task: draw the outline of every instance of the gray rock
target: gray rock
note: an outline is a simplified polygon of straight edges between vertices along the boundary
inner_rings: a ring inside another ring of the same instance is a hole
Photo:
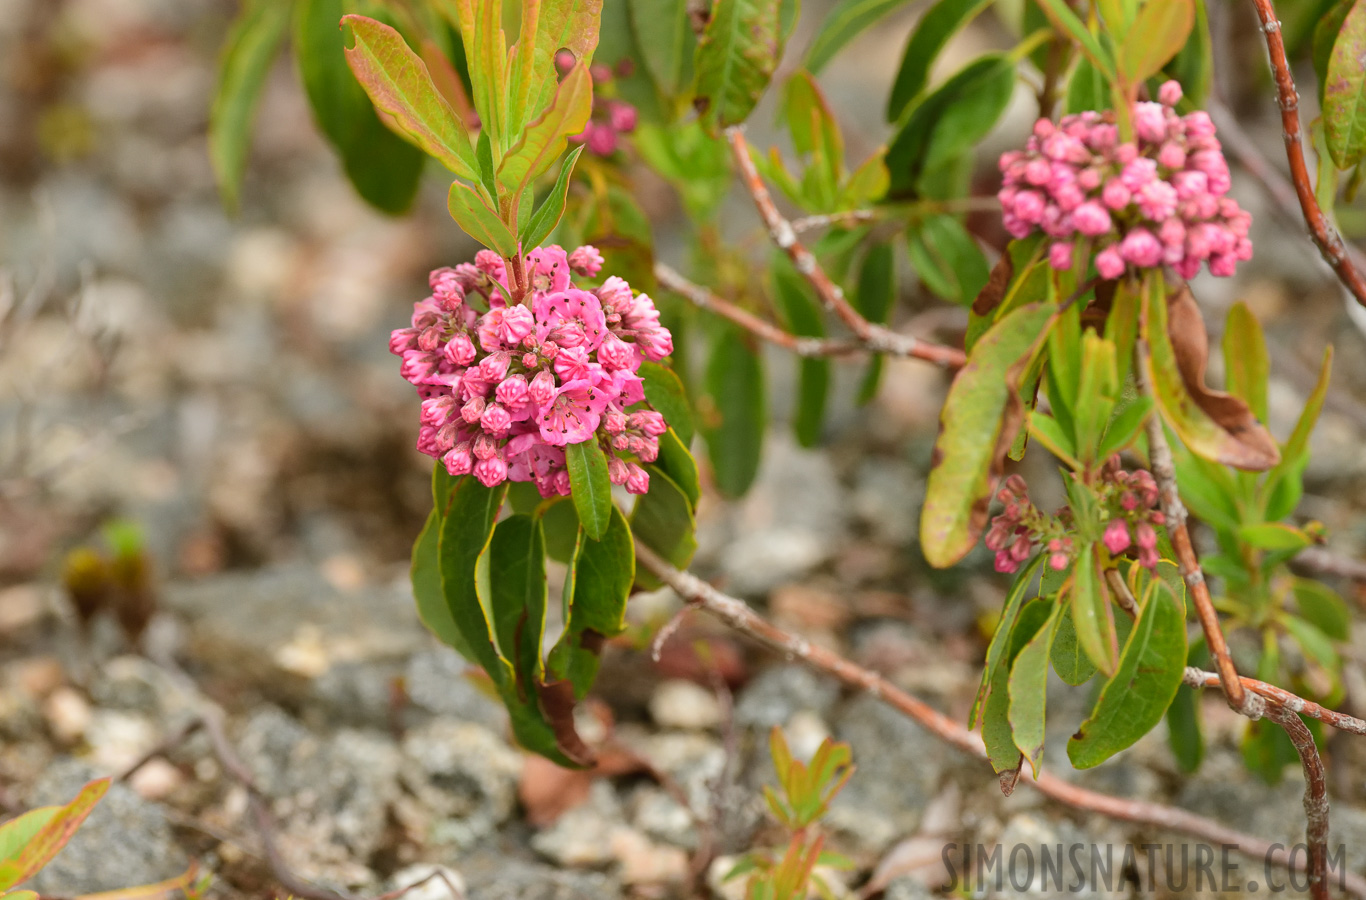
[[[924,480],[908,464],[870,455],[860,462],[857,472],[852,506],[855,514],[870,530],[879,541],[898,547],[909,546],[915,542],[919,525],[919,511],[923,500]]]
[[[418,620],[410,588],[405,584],[369,586],[350,592],[339,591],[310,565],[287,565],[255,572],[228,574],[166,588],[166,607],[190,620],[189,654],[227,679],[255,686],[271,695],[306,700],[307,684],[336,665],[349,662],[403,659],[429,646],[429,637]]]
[[[402,782],[423,810],[432,842],[466,847],[489,835],[512,816],[516,805],[517,787],[522,767],[522,756],[491,731],[475,724],[436,720],[408,733],[401,748],[407,764],[403,766]]]
[[[390,880],[391,890],[405,890],[403,896],[409,900],[464,900],[467,892],[464,878],[460,873],[447,867],[428,863],[419,863],[408,866],[394,874]]]
[[[1184,782],[1173,804],[1222,822],[1235,823],[1240,830],[1274,841],[1293,843],[1303,839],[1304,813],[1302,802],[1304,787],[1302,775],[1295,768],[1286,768],[1286,778],[1278,785],[1268,787],[1247,770],[1236,751],[1220,747],[1209,751],[1199,771]]]
[[[986,890],[991,897],[1081,898],[1086,899],[1128,895],[1128,886],[1124,882],[1123,866],[1126,844],[1098,841],[1095,836],[1085,834],[1067,822],[1051,822],[1034,813],[1024,813],[1015,816],[1008,822],[998,841],[1001,853],[997,870],[1003,873],[999,877],[992,873],[985,879],[989,884],[975,883],[973,887]],[[960,879],[968,871],[974,878],[979,867],[975,863],[957,867]],[[1079,878],[1073,863],[1081,859],[1085,877]],[[1075,859],[1069,855],[1077,844],[1083,846],[1082,854]]]
[[[610,784],[600,780],[593,783],[588,801],[566,812],[549,828],[535,835],[530,842],[534,850],[558,865],[571,868],[604,868],[614,861],[613,836],[617,830],[626,828],[619,803]]]
[[[396,720],[395,687],[404,672],[403,664],[395,659],[376,662],[362,661],[336,663],[311,683],[311,696],[316,702],[309,705],[305,715],[312,724],[317,717],[317,725],[341,725],[378,729],[391,728]]]
[[[563,871],[547,866],[515,860],[499,860],[498,864],[480,872],[466,871],[470,900],[612,900],[622,896],[620,884],[616,879],[602,873],[578,871]]]
[[[416,706],[436,715],[481,725],[501,734],[507,727],[507,715],[505,707],[476,688],[464,674],[469,667],[468,662],[452,649],[442,647],[417,654],[408,663],[404,678],[409,697]]]
[[[766,733],[775,725],[785,725],[798,711],[810,711],[826,718],[838,698],[839,688],[833,680],[820,677],[804,666],[794,663],[774,666],[764,670],[744,688],[737,699],[735,710],[735,723]]]
[[[316,735],[275,707],[265,707],[250,718],[239,742],[239,752],[265,793],[270,796],[283,834],[282,851],[301,871],[333,884],[367,884],[374,878],[362,865],[381,845],[389,813],[399,794],[398,777],[403,757],[390,739],[379,734],[346,728],[328,737]]]
[[[729,537],[720,548],[720,562],[732,591],[744,595],[760,595],[815,568],[832,557],[847,529],[844,494],[827,454],[799,449],[786,431],[768,434],[763,465],[755,484],[735,512]]]
[[[922,810],[936,794],[944,774],[958,754],[911,720],[866,694],[853,700],[834,721],[835,737],[852,745],[856,771],[831,806],[827,821],[831,827],[847,836],[855,847],[878,854],[895,840],[917,828]]]
[[[909,877],[902,876],[889,883],[882,895],[883,900],[932,900],[936,896],[922,881]]]
[[[24,887],[49,895],[70,895],[126,888],[168,879],[184,872],[190,860],[175,841],[171,826],[155,804],[145,801],[123,784],[113,784],[64,850]],[[34,787],[31,806],[64,804],[73,799],[85,784],[102,774],[75,759],[63,758],[51,765]]]

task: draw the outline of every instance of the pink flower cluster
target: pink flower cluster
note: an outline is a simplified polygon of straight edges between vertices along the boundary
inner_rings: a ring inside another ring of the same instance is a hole
[[[1064,117],[1056,124],[1046,118],[1037,121],[1024,151],[1008,151],[999,159],[1004,182],[999,194],[1006,229],[1018,239],[1040,230],[1051,239],[1049,262],[1055,270],[1072,268],[1079,244],[1095,255],[1096,270],[1103,279],[1116,279],[1128,272],[1168,265],[1184,278],[1192,278],[1205,262],[1213,276],[1233,276],[1237,262],[1251,259],[1250,215],[1226,194],[1231,185],[1229,169],[1208,114],[1200,110],[1181,117],[1173,110],[1183,94],[1179,84],[1169,80],[1159,89],[1158,102],[1138,102],[1132,109],[1136,141],[1121,143],[1112,113],[1085,112]]]
[[[452,476],[471,473],[490,488],[506,480],[535,482],[543,497],[570,494],[564,447],[598,439],[608,452],[610,480],[636,494],[648,491],[649,475],[640,465],[657,459],[659,438],[669,427],[660,413],[643,407],[644,389],[638,372],[643,360],[659,361],[672,352],[672,335],[661,323],[653,300],[614,275],[592,290],[575,287],[570,272],[589,279],[598,275],[604,260],[595,247],[582,246],[567,254],[559,245],[533,249],[523,260],[531,288],[520,303],[511,305],[504,259],[491,251],[481,250],[472,262],[430,273],[431,296],[415,304],[410,327],[393,331],[389,350],[402,358],[402,376],[417,387],[422,403],[418,450],[442,461]]]
[[[601,96],[599,89],[609,84],[614,76],[613,70],[604,65],[594,64],[590,71],[595,90],[591,117],[583,132],[570,138],[572,143],[584,143],[589,152],[602,157],[611,156],[618,148],[620,135],[632,133],[637,126],[638,118],[636,107],[624,101]],[[574,63],[573,54],[563,49],[555,60],[560,72],[566,72]],[[629,69],[630,61],[625,59],[617,65],[622,69]],[[622,71],[623,76],[630,71]]]
[[[1057,571],[1063,571],[1071,564],[1075,551],[1074,542],[1067,534],[1072,517],[1071,508],[1063,508],[1054,516],[1046,515],[1031,503],[1024,478],[1015,473],[1007,479],[996,495],[1005,507],[992,521],[984,542],[995,554],[994,566],[998,572],[1013,573],[1033,555],[1039,545],[1046,547],[1048,566]],[[1118,556],[1136,546],[1138,564],[1152,570],[1159,560],[1155,527],[1165,523],[1164,513],[1155,508],[1160,495],[1153,475],[1143,470],[1128,472],[1121,469],[1117,455],[1102,469],[1101,477],[1092,489],[1098,505],[1110,518],[1100,541],[1113,556]]]

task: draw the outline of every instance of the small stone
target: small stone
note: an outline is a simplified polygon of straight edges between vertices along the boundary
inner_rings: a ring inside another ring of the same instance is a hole
[[[143,765],[129,780],[130,787],[142,798],[153,802],[164,800],[185,783],[185,777],[181,770],[164,759],[155,758]]]
[[[818,676],[805,666],[793,663],[773,666],[762,671],[738,696],[735,712],[736,723],[766,733],[775,725],[785,725],[797,711],[808,710],[822,717],[828,716],[840,691],[833,680]]]
[[[714,859],[707,871],[707,885],[713,895],[720,900],[746,900],[748,877],[741,876],[726,878],[741,860],[740,856],[724,855]]]
[[[620,866],[619,876],[625,885],[655,884],[681,884],[688,876],[688,855],[680,848],[657,844],[639,832],[626,827],[614,829],[610,838],[611,851]]]
[[[691,813],[666,791],[652,785],[641,785],[631,796],[629,803],[632,825],[651,837],[690,850],[696,849],[698,837]]]
[[[552,867],[500,856],[484,871],[477,873],[464,865],[470,890],[470,900],[613,900],[622,896],[618,881],[605,873],[558,870]]]
[[[521,755],[493,733],[478,725],[440,719],[407,733],[401,746],[406,763],[401,774],[403,782],[436,821],[461,820],[474,829],[471,838],[492,832],[511,817],[515,809],[518,783],[522,768]]]
[[[565,813],[552,827],[537,834],[531,839],[531,846],[535,851],[558,865],[573,868],[603,868],[614,860],[612,837],[617,830],[625,827],[621,820],[621,812],[611,785],[601,780],[593,784],[588,802]]]
[[[418,708],[440,716],[481,725],[494,732],[501,733],[507,728],[507,713],[504,706],[478,689],[464,674],[470,669],[469,663],[454,650],[444,647],[414,655],[408,663],[404,675],[404,681],[409,698]]]
[[[53,736],[61,744],[71,744],[77,742],[84,736],[92,718],[92,711],[88,702],[80,692],[71,687],[64,686],[52,692],[43,704],[43,715]]]
[[[465,900],[466,894],[465,880],[459,872],[444,866],[428,863],[418,863],[406,867],[395,873],[391,879],[391,890],[404,890],[403,897],[407,900]]]
[[[17,688],[31,698],[38,700],[45,698],[65,682],[65,671],[59,659],[52,656],[40,656],[19,661],[11,669],[10,674]]]
[[[722,712],[714,693],[689,681],[678,679],[663,681],[656,689],[649,703],[650,715],[660,727],[695,731],[715,729],[721,724]]]
[[[43,593],[37,586],[24,584],[0,590],[0,634],[13,634],[37,622],[47,611]]]

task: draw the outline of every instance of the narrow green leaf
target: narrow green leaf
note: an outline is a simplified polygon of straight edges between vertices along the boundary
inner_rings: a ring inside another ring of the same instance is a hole
[[[810,73],[800,69],[787,82],[784,93],[784,113],[797,155],[808,163],[802,181],[802,190],[809,208],[817,210],[833,210],[836,205],[839,186],[844,179],[844,142],[838,123],[819,87]]]
[[[992,53],[978,58],[963,68],[937,89],[927,94],[905,114],[888,148],[886,163],[891,176],[888,196],[895,198],[910,197],[925,189],[921,176],[938,172],[943,166],[967,155],[994,126],[1007,107],[1015,84],[1015,64],[1007,55]]]
[[[1043,556],[1036,556],[1017,573],[1007,595],[1001,616],[987,649],[982,679],[969,717],[968,728],[976,728],[983,705],[990,693],[998,666],[1002,663],[1018,613],[1043,562]]]
[[[1035,599],[1023,608],[1009,636],[1009,650],[994,673],[990,692],[982,708],[982,735],[992,769],[998,773],[1013,769],[1019,764],[1021,754],[1015,744],[1009,713],[1011,703],[1009,685],[1011,668],[1018,655],[1034,636],[1048,624],[1054,603],[1046,599]]]
[[[518,514],[505,519],[497,524],[487,549],[489,586],[489,605],[492,609],[495,635],[502,655],[513,663],[513,670],[523,692],[531,693],[535,684],[544,680],[541,646],[545,623],[548,588],[545,567],[545,545],[540,521],[530,515]]]
[[[783,38],[780,32],[780,0],[715,0],[711,7],[711,15],[695,50],[694,67],[696,72],[695,105],[702,123],[711,136],[718,136],[724,128],[745,121],[770,81],[781,54]]]
[[[570,563],[574,555],[580,530],[577,513],[571,498],[564,498],[548,505],[541,514],[543,532],[546,540],[547,554],[550,558],[566,564]]]
[[[1151,398],[1145,396],[1135,398],[1122,407],[1118,413],[1108,424],[1096,458],[1103,460],[1133,445],[1144,426],[1153,406]]]
[[[682,382],[672,369],[659,363],[647,361],[642,363],[638,374],[642,378],[647,401],[654,409],[662,414],[669,425],[678,435],[680,442],[686,447],[691,445],[694,432],[694,426],[691,408]]]
[[[438,544],[441,528],[441,517],[435,509],[429,515],[427,522],[414,545],[411,560],[411,579],[420,620],[439,639],[468,659],[473,658],[473,652],[455,622],[442,590]]]
[[[966,366],[956,375],[941,415],[940,433],[936,442],[921,520],[921,547],[929,564],[942,568],[953,564],[972,548],[985,522],[990,493],[1006,453],[1023,418],[1012,383],[1042,341],[1056,310],[1053,304],[1034,303],[1016,309],[991,328],[973,347]]]
[[[686,568],[697,549],[694,514],[688,497],[669,477],[657,469],[651,473],[649,492],[638,498],[630,518],[630,529],[635,538],[678,569]],[[643,569],[637,569],[636,582],[646,589],[654,589],[661,583]]]
[[[889,321],[897,298],[898,286],[895,247],[891,242],[875,243],[868,250],[859,269],[857,287],[851,298],[854,306],[868,321],[883,325]],[[858,395],[858,403],[867,404],[877,395],[884,366],[884,358],[880,355],[875,355],[868,361]]]
[[[236,211],[239,205],[240,188],[251,141],[252,127],[261,91],[280,46],[289,18],[289,5],[271,0],[252,0],[244,5],[232,25],[220,55],[217,83],[209,120],[209,149],[223,204],[230,211]]]
[[[1325,669],[1336,677],[1340,666],[1340,660],[1330,638],[1321,630],[1306,620],[1293,615],[1286,615],[1280,619],[1281,624],[1300,647],[1306,657]]]
[[[1267,421],[1267,389],[1270,367],[1269,357],[1260,324],[1246,304],[1240,301],[1229,309],[1222,342],[1228,391],[1245,401],[1260,420]]]
[[[606,457],[596,439],[590,439],[582,442],[565,446],[566,462],[570,477],[573,500],[582,529],[593,541],[602,538],[610,524],[612,507],[611,490]]]
[[[1312,541],[1303,531],[1290,525],[1278,522],[1246,524],[1237,529],[1240,540],[1256,548],[1268,550],[1282,550],[1297,551],[1308,546]]]
[[[1347,169],[1361,161],[1366,154],[1366,2],[1356,2],[1344,18],[1342,28],[1333,45],[1324,80],[1323,114],[1327,146],[1333,162],[1340,169]]]
[[[738,328],[725,324],[714,343],[704,378],[705,394],[699,400],[699,409],[704,409],[703,430],[718,489],[727,496],[739,497],[749,489],[758,471],[767,416],[765,384],[761,359]]]
[[[448,209],[455,222],[472,238],[506,258],[514,257],[517,253],[517,243],[512,233],[496,212],[490,208],[475,190],[462,182],[454,181],[448,195]]]
[[[380,22],[358,15],[347,15],[340,20],[350,27],[355,44],[346,50],[346,58],[361,85],[377,107],[387,113],[418,147],[434,157],[460,178],[478,181],[477,164],[463,123],[438,90],[421,58],[410,49],[396,30]]]
[[[901,64],[889,97],[886,115],[887,122],[897,122],[911,102],[923,91],[929,80],[931,69],[941,50],[955,34],[990,4],[991,0],[939,0],[923,14],[911,33],[903,55]]]
[[[563,163],[555,185],[531,217],[523,234],[522,243],[523,247],[536,247],[541,245],[557,226],[564,212],[571,177],[577,161],[585,147],[579,146],[572,150]]]
[[[553,58],[559,49],[568,49],[576,60],[586,68],[591,65],[599,39],[600,24],[603,17],[603,0],[540,0],[543,4],[537,37],[538,71],[547,71],[547,64],[553,65]],[[532,98],[529,115],[545,109],[556,90],[555,78],[547,78],[541,86],[540,96]]]
[[[1137,85],[1159,72],[1165,64],[1175,56],[1185,44],[1195,24],[1194,0],[1163,0],[1144,3],[1123,35],[1118,52],[1118,70],[1130,84]]]
[[[1097,668],[1080,644],[1072,617],[1070,605],[1063,603],[1063,614],[1051,650],[1050,656],[1054,669],[1062,680],[1069,685],[1077,686],[1086,683],[1095,675]]]
[[[902,5],[907,0],[840,0],[825,16],[818,31],[807,52],[805,66],[811,73],[817,73],[848,43],[893,10]]]
[[[1177,80],[1182,86],[1185,100],[1196,108],[1205,107],[1213,79],[1213,67],[1212,40],[1205,0],[1194,0],[1195,19],[1191,33],[1184,46],[1164,68],[1165,75]]]
[[[1297,578],[1294,582],[1293,591],[1301,616],[1333,640],[1350,641],[1351,614],[1344,600],[1336,592],[1324,585],[1311,579]]]
[[[1311,45],[1311,57],[1318,87],[1318,98],[1322,109],[1327,81],[1327,70],[1336,40],[1342,31],[1344,22],[1348,14],[1357,4],[1357,0],[1340,0],[1330,7],[1314,26]]]
[[[665,473],[678,485],[695,509],[700,499],[701,493],[700,479],[697,464],[691,453],[682,443],[676,432],[672,428],[659,438],[659,456],[655,464],[657,468]]]
[[[34,810],[0,827],[0,892],[34,876],[67,844],[110,786],[110,778],[101,778],[86,784],[71,802],[61,807],[51,807]]]
[[[493,157],[492,143],[488,131],[481,130],[475,146],[475,154],[479,176],[479,183],[486,193],[485,201],[495,208],[498,207],[500,198]]]
[[[804,358],[799,361],[799,378],[793,425],[798,442],[805,447],[814,447],[820,442],[830,380],[831,362],[824,358]],[[819,306],[810,295],[805,281],[783,255],[777,254],[771,268],[774,290],[787,327],[794,334],[811,337],[824,337],[825,329]]]
[[[1204,754],[1204,743],[1199,713],[1199,697],[1191,687],[1182,684],[1178,689],[1173,701],[1166,714],[1169,744],[1180,768],[1183,773],[1190,774],[1198,770]]]
[[[1174,698],[1183,678],[1187,655],[1185,621],[1181,605],[1162,581],[1151,582],[1150,594],[1126,642],[1114,675],[1107,681],[1091,714],[1068,743],[1068,758],[1077,769],[1094,767],[1135,742],[1160,721]]]
[[[503,686],[511,679],[510,665],[499,653],[494,643],[492,620],[481,603],[476,580],[477,563],[488,545],[507,490],[506,483],[496,488],[486,488],[471,476],[464,476],[455,488],[446,516],[442,519],[438,545],[442,590],[453,621],[463,637],[467,649],[470,661],[484,668],[496,685]]]
[[[593,541],[581,532],[574,557],[567,572],[564,593],[567,616],[564,632],[549,656],[548,666],[556,678],[569,679],[573,685],[576,698],[581,700],[591,687],[597,675],[602,649],[606,640],[624,631],[626,605],[636,573],[634,543],[629,525],[620,510],[613,506],[609,527],[601,540]]]
[[[1211,526],[1234,532],[1239,525],[1241,517],[1238,507],[1238,489],[1231,472],[1224,467],[1196,456],[1178,445],[1173,448],[1173,455],[1176,462],[1179,493],[1191,512]]]
[[[1109,54],[1094,35],[1090,32],[1069,6],[1066,0],[1036,0],[1038,5],[1057,30],[1071,38],[1095,67],[1113,81],[1115,77],[1115,66]]]
[[[692,75],[692,59],[696,44],[696,37],[689,18],[687,0],[628,0],[631,23],[638,45],[649,50],[641,53],[641,59],[660,93],[670,101],[687,91]]]
[[[1094,665],[1108,675],[1116,671],[1118,649],[1113,612],[1108,592],[1099,568],[1095,544],[1088,543],[1081,546],[1078,554],[1070,593],[1072,618],[1078,641]]]
[[[987,283],[991,271],[986,258],[977,242],[958,219],[948,215],[937,214],[928,216],[909,231],[908,249],[917,273],[934,294],[942,298],[969,307]]]
[[[589,119],[592,107],[593,86],[587,66],[581,63],[575,65],[559,84],[551,105],[525,128],[499,164],[498,179],[512,197],[518,194],[535,178],[549,169],[565,150],[569,138],[582,132]]]
[[[1325,349],[1319,375],[1314,388],[1307,399],[1294,430],[1282,449],[1282,460],[1269,474],[1264,486],[1264,494],[1269,498],[1265,518],[1273,521],[1281,519],[1293,512],[1298,503],[1302,490],[1301,478],[1309,457],[1309,439],[1324,405],[1331,375],[1333,349],[1330,344]]]
[[[1112,95],[1104,74],[1099,70],[1085,57],[1078,61],[1068,82],[1066,97],[1064,108],[1066,113],[1073,114],[1088,110],[1103,111],[1112,107]]]
[[[1049,618],[1020,650],[1011,664],[1008,682],[1009,703],[1008,717],[1015,746],[1028,762],[1035,777],[1040,773],[1044,746],[1047,685],[1050,653],[1065,607],[1064,603],[1051,603]]]

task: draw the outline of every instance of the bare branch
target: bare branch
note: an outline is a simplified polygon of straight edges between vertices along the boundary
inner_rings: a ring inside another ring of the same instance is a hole
[[[1310,896],[1315,900],[1328,900],[1327,859],[1327,840],[1329,832],[1329,807],[1324,766],[1311,733],[1302,720],[1293,712],[1281,707],[1273,706],[1267,710],[1267,717],[1281,726],[1294,745],[1301,761],[1306,783],[1303,802],[1307,818],[1306,835]]]

